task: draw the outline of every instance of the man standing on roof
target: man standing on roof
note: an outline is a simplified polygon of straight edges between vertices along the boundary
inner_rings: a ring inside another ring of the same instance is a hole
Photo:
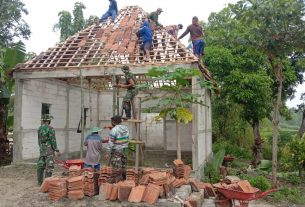
[[[179,30],[182,29],[183,29],[183,25],[181,24],[177,24],[179,25],[170,25],[165,27],[165,28],[168,33],[176,38],[177,38]]]
[[[121,180],[126,180],[126,172],[127,156],[128,152],[129,134],[129,130],[127,126],[121,124],[122,121],[121,116],[117,115],[111,118],[111,122],[112,128],[109,135],[108,149],[108,153],[105,155],[105,159],[110,161],[111,166],[115,169],[116,169],[115,174],[116,172],[116,182],[120,181]]]
[[[87,148],[86,156],[84,166],[84,168],[93,168],[97,170],[101,169],[100,168],[100,154],[102,150],[102,138],[99,134],[99,131],[103,130],[98,127],[93,127],[89,130],[89,134],[86,138],[84,142],[84,146],[88,147]]]
[[[145,20],[143,23],[143,25],[140,29],[137,34],[142,40],[142,44],[140,48],[143,51],[144,55],[144,61],[149,61],[150,59],[150,51],[152,47],[152,31],[149,25],[148,21]]]
[[[160,8],[159,7],[156,11],[152,12],[148,15],[149,22],[152,30],[155,30],[155,27],[163,27],[163,25],[158,22],[158,16],[164,11]]]
[[[37,174],[38,184],[41,185],[43,181],[44,175],[45,173],[45,177],[51,177],[54,169],[54,155],[59,156],[60,156],[60,153],[58,149],[55,135],[55,131],[53,127],[50,126],[51,121],[54,117],[48,114],[46,114],[42,116],[42,125],[39,127],[38,132],[38,143],[40,150],[40,155],[37,164]]]
[[[109,0],[110,2],[108,10],[100,19],[99,22],[105,22],[103,21],[107,20],[108,17],[112,17],[111,18],[114,23],[114,21],[118,13],[118,9],[116,0]]]
[[[204,54],[204,49],[205,43],[203,39],[204,33],[203,35],[203,30],[199,23],[198,17],[194,16],[192,20],[192,24],[188,26],[185,32],[178,38],[179,40],[186,36],[189,32],[191,37],[193,45],[193,49],[194,55],[198,57],[200,62],[202,57]]]
[[[113,85],[113,87],[124,88],[128,89],[127,90],[125,97],[123,99],[123,109],[125,112],[126,117],[127,119],[131,119],[131,104],[133,103],[135,95],[136,95],[136,82],[134,76],[130,71],[129,67],[125,65],[125,66],[122,67],[122,71],[124,74],[125,80],[125,84],[119,84]],[[123,115],[123,110],[122,113],[121,115]]]

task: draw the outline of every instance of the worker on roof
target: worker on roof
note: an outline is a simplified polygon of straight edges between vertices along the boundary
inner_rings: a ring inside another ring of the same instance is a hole
[[[116,0],[109,0],[110,2],[109,7],[107,12],[103,15],[102,16],[99,21],[99,22],[103,22],[107,20],[108,17],[111,17],[113,23],[118,13],[118,9]]]
[[[126,172],[127,156],[128,152],[129,136],[129,130],[127,126],[121,124],[122,121],[121,116],[117,115],[111,118],[111,126],[112,124],[111,130],[109,134],[109,140],[107,149],[108,151],[105,156],[105,159],[109,161],[112,167],[114,168],[116,176],[116,181],[114,182],[117,182],[121,180],[126,180]]]
[[[160,8],[159,8],[155,11],[150,13],[148,16],[149,23],[152,30],[158,29],[159,27],[163,27],[163,25],[159,23],[158,19],[159,15],[164,11]]]
[[[182,29],[183,29],[183,25],[181,24],[177,24],[179,25],[170,25],[165,27],[165,28],[168,33],[176,38],[177,38],[179,30]]]
[[[203,31],[202,27],[199,24],[199,22],[198,17],[194,16],[192,19],[192,24],[188,26],[185,32],[178,38],[179,40],[186,36],[189,32],[191,37],[193,46],[193,51],[194,55],[198,57],[200,61],[204,53],[204,49],[205,43],[203,39],[204,34]]]
[[[38,132],[38,143],[40,150],[40,155],[37,164],[37,174],[38,184],[41,185],[43,181],[44,177],[51,177],[54,169],[54,155],[59,156],[60,156],[60,153],[58,148],[57,145],[54,128],[50,126],[53,116],[52,116],[48,114],[44,114],[41,119],[43,124],[39,127]]]
[[[101,136],[99,134],[100,131],[102,131],[102,129],[98,127],[91,127],[89,131],[89,135],[85,138],[84,145],[85,146],[87,147],[86,156],[84,164],[84,168],[92,168],[98,170],[100,169],[100,154],[102,150],[102,145],[103,141]]]
[[[136,82],[134,76],[130,71],[129,67],[126,65],[122,67],[122,72],[124,73],[125,83],[126,84],[114,84],[113,87],[124,88],[128,89],[127,90],[125,97],[123,99],[123,108],[121,116],[122,114],[123,116],[123,110],[125,111],[126,119],[131,119],[131,107],[134,102],[134,98],[136,94]]]
[[[137,32],[137,36],[142,39],[142,43],[140,47],[140,48],[144,55],[142,56],[144,56],[143,60],[147,62],[151,61],[150,60],[150,51],[152,48],[152,31],[149,24],[147,20],[144,20],[143,24],[139,31]]]

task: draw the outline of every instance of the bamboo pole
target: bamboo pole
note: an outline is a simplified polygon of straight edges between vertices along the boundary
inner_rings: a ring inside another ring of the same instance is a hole
[[[136,156],[135,169],[137,173],[138,171],[140,160],[140,145],[138,144],[136,144]],[[139,141],[140,139],[140,124],[142,123],[138,122],[134,124],[136,124],[136,127],[137,133],[136,140]],[[138,105],[138,112],[137,116],[138,115],[137,119],[140,120],[141,118],[141,111],[140,113],[141,107],[141,98],[139,98],[138,101],[139,102]]]
[[[93,124],[93,120],[92,116],[93,112],[92,105],[92,87],[91,89],[92,84],[91,79],[88,79],[89,96],[89,104],[90,118],[90,127],[94,126],[91,124]]]
[[[113,108],[112,106],[113,112],[113,116],[115,116],[116,110],[116,92],[117,91],[113,90]],[[113,74],[112,79],[112,85],[113,85],[117,84],[115,82],[115,77]]]
[[[84,122],[85,124],[84,118],[85,120],[84,113],[84,98],[83,85],[83,81],[82,70],[80,70],[80,75],[81,91],[81,138],[80,155],[81,160],[83,157],[83,150],[84,134]]]

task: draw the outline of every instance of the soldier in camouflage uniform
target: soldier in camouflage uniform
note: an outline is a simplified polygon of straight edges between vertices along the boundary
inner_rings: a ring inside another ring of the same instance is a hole
[[[129,119],[131,118],[131,103],[133,103],[133,100],[136,94],[136,87],[135,89],[136,84],[134,76],[130,71],[129,67],[127,66],[123,66],[122,69],[125,79],[125,84],[121,84],[113,85],[113,87],[126,88],[127,90],[127,92],[123,100],[123,108],[125,112],[126,118]],[[123,110],[122,113],[121,115],[123,115]]]
[[[40,150],[40,155],[39,159],[37,163],[37,174],[38,184],[41,185],[43,181],[44,174],[45,172],[45,177],[51,177],[54,169],[54,156],[60,156],[60,154],[57,146],[55,134],[55,130],[50,126],[51,120],[54,118],[50,115],[47,114],[42,116],[42,125],[39,127],[38,132],[38,142]]]
[[[113,168],[114,169],[115,179],[113,182],[117,182],[121,180],[125,180],[126,178],[126,172],[127,156],[128,152],[129,134],[129,130],[127,126],[121,124],[122,120],[120,116],[118,115],[117,115],[111,118],[111,126],[112,124],[111,130],[109,136],[109,140],[108,145],[106,148],[108,152],[105,156],[106,160],[110,159],[109,162]]]

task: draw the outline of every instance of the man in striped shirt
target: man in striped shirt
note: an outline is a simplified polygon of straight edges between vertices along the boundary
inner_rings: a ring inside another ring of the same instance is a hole
[[[126,179],[126,172],[127,156],[128,152],[129,134],[129,130],[127,126],[121,124],[122,121],[121,116],[117,115],[111,118],[111,124],[113,128],[111,130],[109,136],[108,149],[108,153],[105,158],[106,159],[108,160],[110,156],[110,163],[111,165],[115,170],[117,174],[117,181]]]

